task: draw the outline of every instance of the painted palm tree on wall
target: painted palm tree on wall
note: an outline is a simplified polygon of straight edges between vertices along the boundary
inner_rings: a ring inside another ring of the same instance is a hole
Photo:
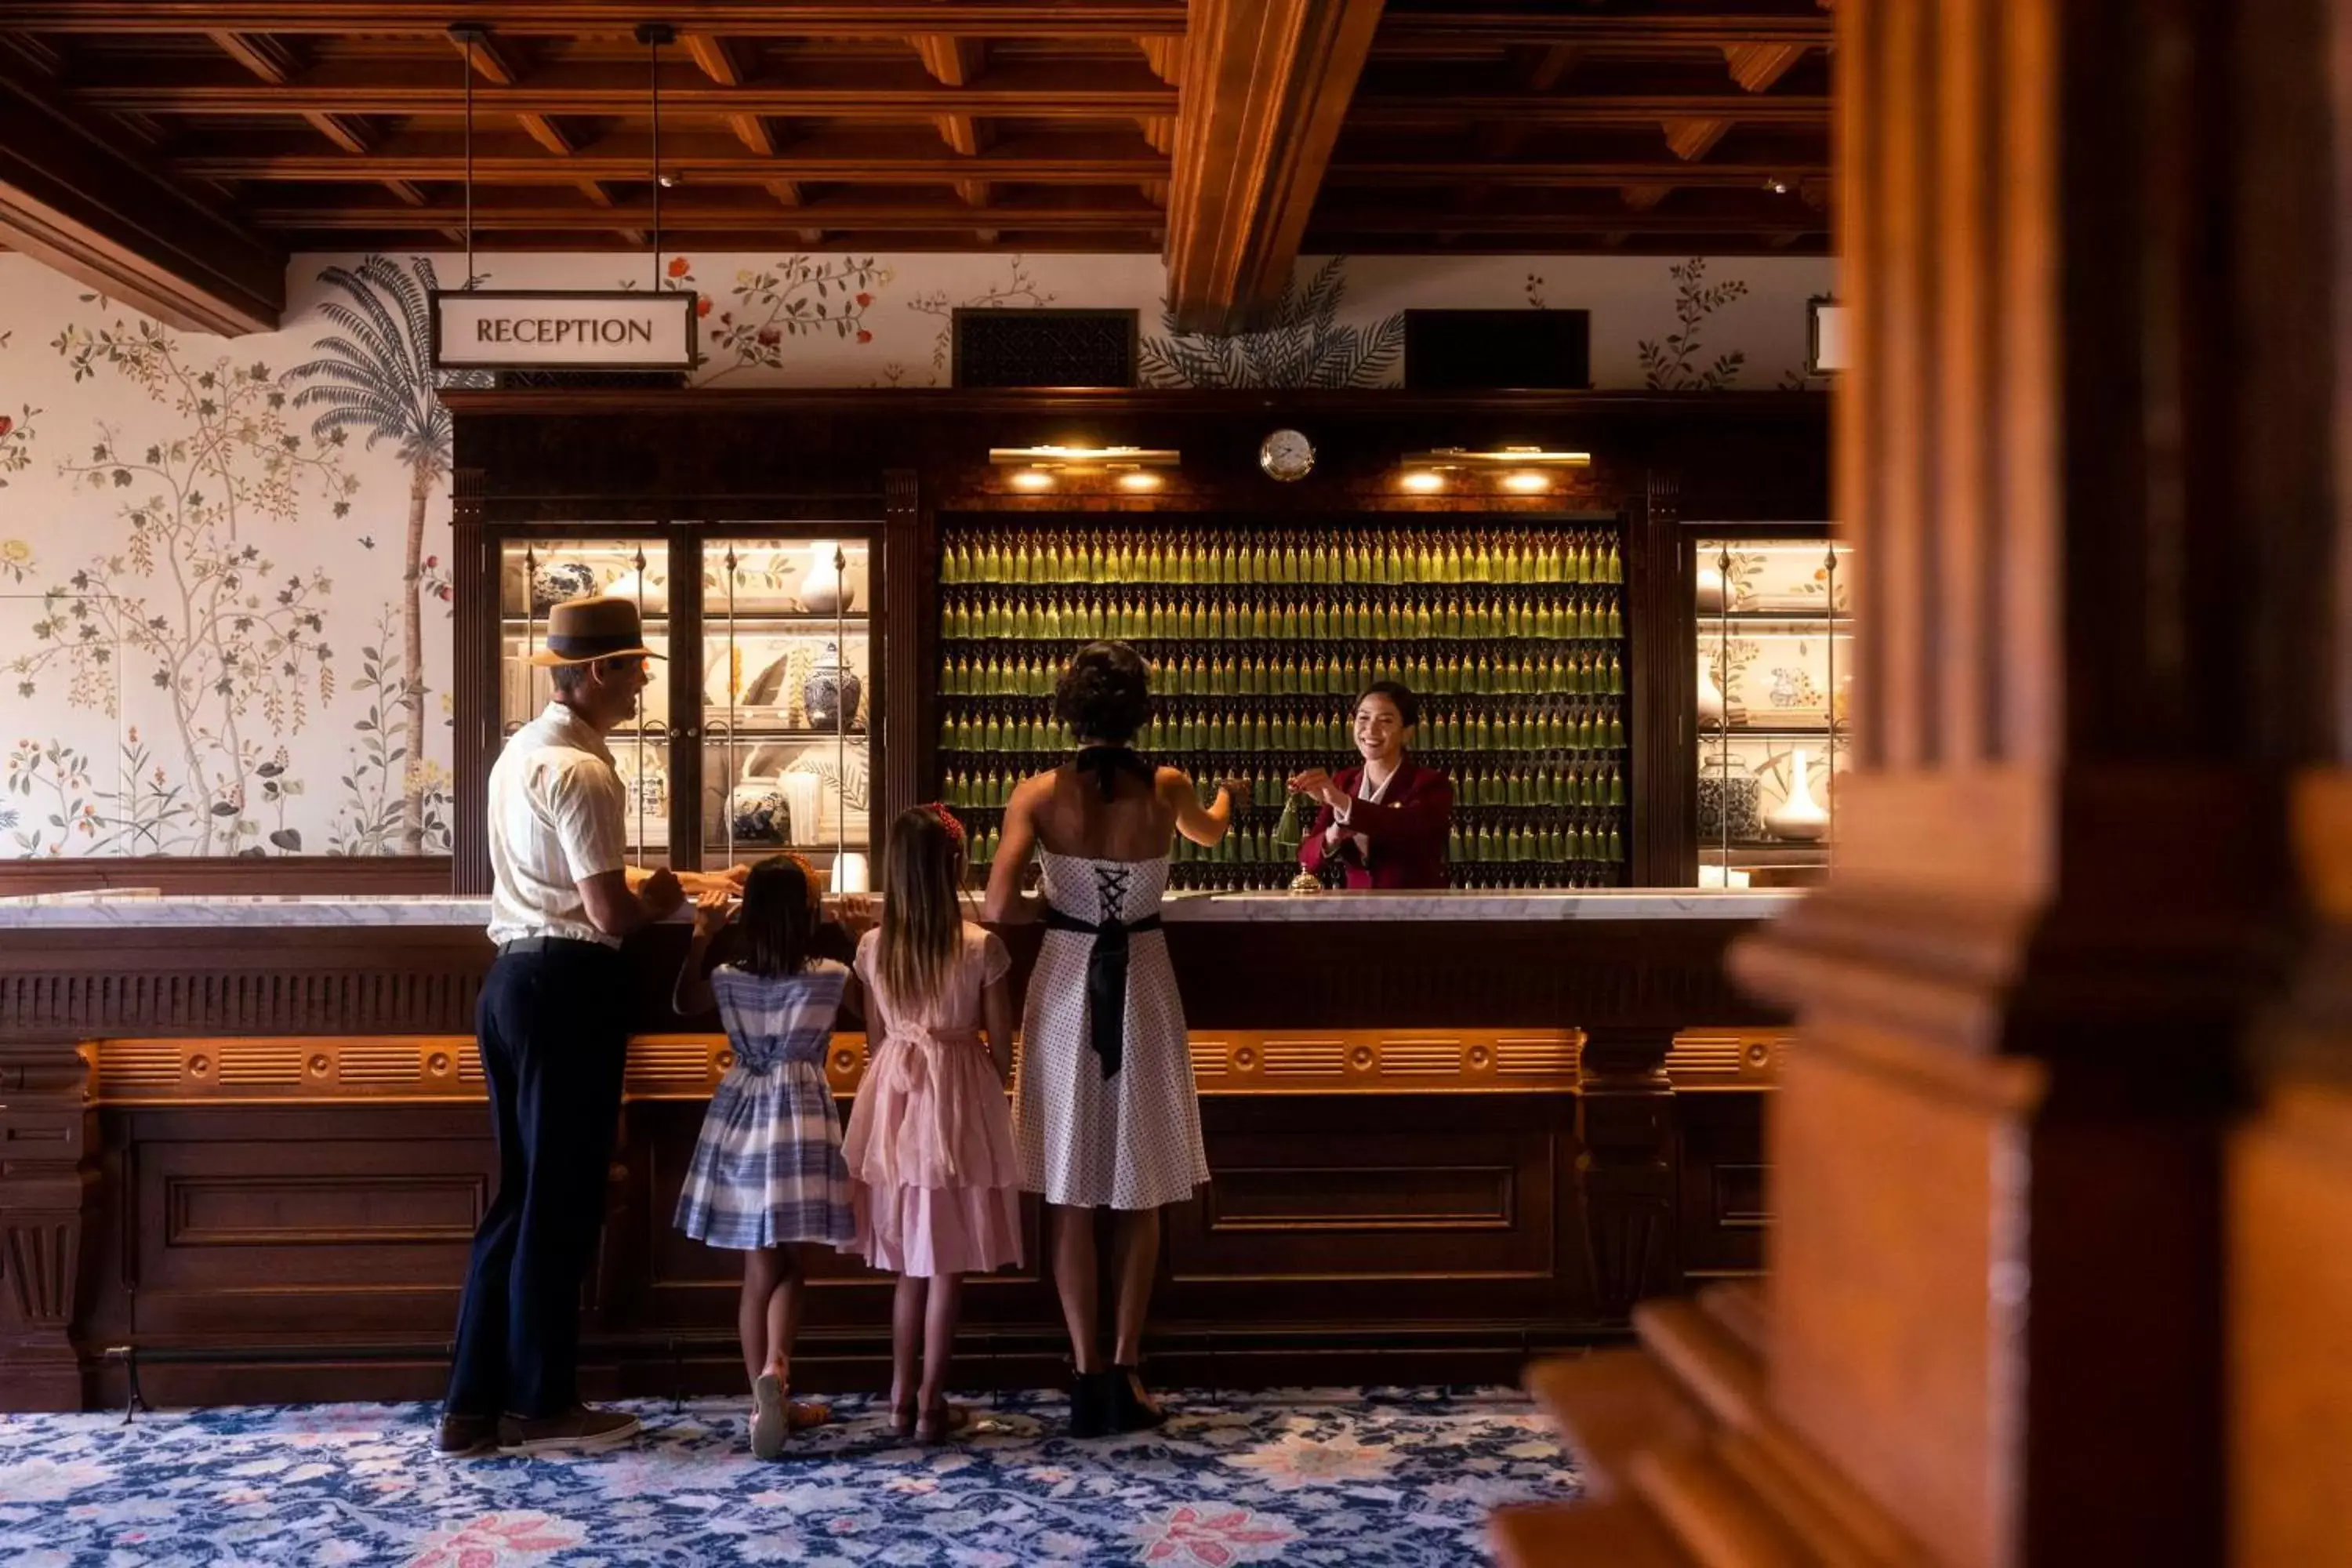
[[[429,293],[440,285],[429,258],[412,257],[406,265],[375,254],[355,268],[328,267],[319,279],[341,294],[320,309],[339,331],[313,345],[321,356],[288,372],[288,379],[309,381],[294,396],[295,406],[321,408],[311,427],[315,437],[339,440],[353,428],[363,432],[368,447],[390,438],[410,473],[402,594],[403,649],[398,689],[404,736],[392,760],[404,770],[401,852],[422,853],[425,823],[425,689],[423,651],[424,540],[428,500],[452,463],[452,424],[430,365]]]

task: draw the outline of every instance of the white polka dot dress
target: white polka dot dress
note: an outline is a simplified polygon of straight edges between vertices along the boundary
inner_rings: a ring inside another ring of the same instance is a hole
[[[1187,1200],[1209,1178],[1182,1010],[1163,933],[1156,929],[1130,932],[1118,1070],[1107,1076],[1092,1038],[1087,966],[1099,937],[1089,931],[1048,928],[1028,987],[1017,1095],[1016,1136],[1024,1186],[1056,1205],[1143,1209]],[[1169,859],[1111,862],[1041,851],[1042,888],[1048,903],[1064,916],[1092,926],[1157,916],[1166,881]]]

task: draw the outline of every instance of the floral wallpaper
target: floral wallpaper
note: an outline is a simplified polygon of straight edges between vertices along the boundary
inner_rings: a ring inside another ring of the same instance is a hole
[[[19,255],[0,255],[0,681],[10,699],[0,733],[0,856],[440,853],[449,844],[449,420],[425,363],[425,293],[464,274],[454,256],[296,257],[282,330],[232,341],[173,332]],[[476,281],[499,288],[653,286],[697,292],[706,384],[934,387],[952,382],[950,318],[957,307],[1132,307],[1142,314],[1145,379],[1166,385],[1383,385],[1402,380],[1402,310],[1423,305],[1588,309],[1596,386],[1773,386],[1802,373],[1806,298],[1833,289],[1834,263],[1816,258],[1383,257],[1303,258],[1266,330],[1224,341],[1173,331],[1165,319],[1161,265],[1151,256],[765,255],[683,253],[653,268],[604,256],[478,254]]]

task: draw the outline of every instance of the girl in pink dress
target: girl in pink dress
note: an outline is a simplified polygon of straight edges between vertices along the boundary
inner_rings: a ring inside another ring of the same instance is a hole
[[[908,807],[893,821],[887,844],[881,921],[859,944],[855,970],[865,989],[871,1050],[843,1144],[852,1184],[856,1250],[871,1266],[899,1274],[894,1305],[892,1424],[898,1435],[932,1443],[945,1440],[965,1423],[965,1414],[946,1403],[943,1391],[960,1310],[961,1274],[990,1271],[1023,1261],[1019,1172],[1008,1105],[1013,1008],[1006,976],[1011,960],[1000,938],[964,920],[960,893],[966,867],[963,831],[943,806]]]

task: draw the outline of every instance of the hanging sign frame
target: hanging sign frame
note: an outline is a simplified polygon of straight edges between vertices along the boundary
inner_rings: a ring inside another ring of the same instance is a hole
[[[688,371],[696,363],[697,295],[688,290],[432,290],[430,300],[430,363],[437,372],[543,369]]]

